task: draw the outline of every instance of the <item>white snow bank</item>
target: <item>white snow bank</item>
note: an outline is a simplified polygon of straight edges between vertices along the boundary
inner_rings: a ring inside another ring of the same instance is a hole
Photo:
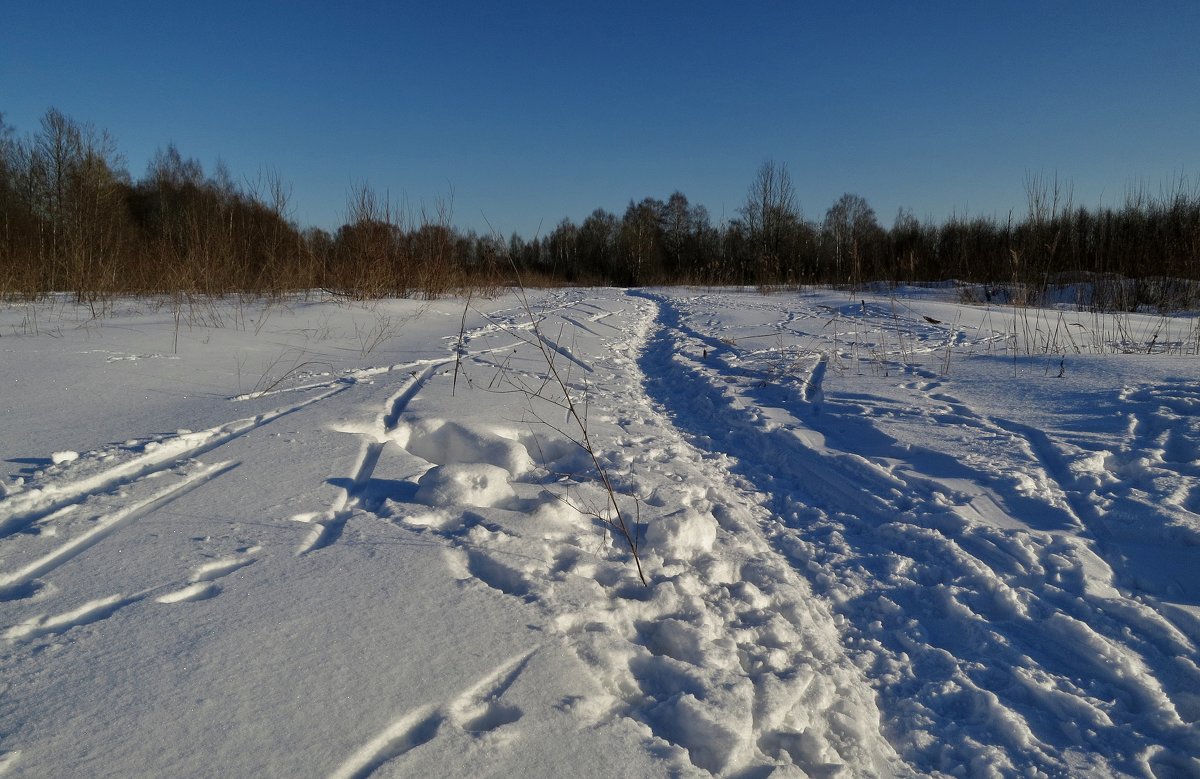
[[[648,523],[645,532],[646,548],[652,550],[668,561],[687,561],[698,555],[710,553],[716,538],[718,526],[716,520],[710,515],[705,515],[691,508],[685,508],[670,514],[656,518]]]
[[[429,418],[413,422],[401,421],[391,434],[395,442],[416,456],[439,465],[476,463],[492,465],[518,477],[533,468],[534,463],[528,451],[520,442],[501,436],[481,424],[469,425],[445,419]]]
[[[515,493],[509,483],[511,474],[503,468],[485,464],[451,464],[433,467],[419,478],[415,501],[432,506],[445,506],[460,505],[480,507],[499,506],[515,498]]]

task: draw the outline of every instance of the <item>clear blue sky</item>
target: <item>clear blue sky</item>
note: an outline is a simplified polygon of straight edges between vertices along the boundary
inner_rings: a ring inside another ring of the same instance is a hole
[[[704,2],[485,3],[159,2],[7,2],[0,23],[0,113],[22,133],[32,131],[48,106],[111,132],[137,178],[156,149],[170,142],[211,169],[220,157],[238,179],[272,167],[292,186],[294,217],[300,224],[335,227],[344,215],[347,190],[363,181],[417,208],[453,193],[454,223],[468,229],[545,234],[564,216],[580,221],[597,206],[621,213],[629,200],[681,191],[719,219],[733,217],[758,166],[769,158],[788,165],[805,216],[816,220],[843,191],[864,195],[887,226],[902,205],[922,218],[1023,211],[1026,174],[1055,175],[1072,183],[1077,204],[1119,203],[1131,183],[1156,188],[1181,174],[1200,179],[1200,2],[894,2],[862,3]]]

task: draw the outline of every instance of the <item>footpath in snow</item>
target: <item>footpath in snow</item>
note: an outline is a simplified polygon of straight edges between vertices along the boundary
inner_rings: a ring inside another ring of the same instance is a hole
[[[174,311],[145,301],[119,302],[103,320],[62,301],[0,309],[0,458],[8,470],[0,498],[0,776],[733,776],[1200,776],[1200,404],[1193,320],[961,306],[944,290],[847,297],[846,293],[580,289],[465,301],[207,303]],[[591,456],[589,444],[639,545],[644,587]],[[586,432],[565,408],[564,384]]]

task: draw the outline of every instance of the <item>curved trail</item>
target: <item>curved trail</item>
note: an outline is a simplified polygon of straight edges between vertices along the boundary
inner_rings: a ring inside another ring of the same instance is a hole
[[[879,730],[879,715],[866,680],[842,650],[832,614],[763,534],[771,518],[756,494],[743,491],[724,463],[687,442],[643,389],[656,380],[641,369],[658,308],[645,300],[611,301],[592,321],[622,320],[623,325],[604,337],[602,349],[590,344],[587,363],[557,342],[551,352],[587,369],[584,382],[571,389],[589,393],[590,413],[605,461],[625,501],[641,494],[638,506],[626,506],[645,526],[642,556],[651,578],[649,588],[638,584],[629,560],[611,540],[590,538],[586,520],[568,507],[596,498],[594,481],[571,467],[577,446],[546,430],[520,440],[552,472],[571,472],[565,504],[539,485],[532,499],[508,499],[460,520],[437,515],[399,516],[402,523],[424,527],[450,542],[459,575],[539,608],[611,697],[607,712],[647,725],[655,738],[680,748],[692,767],[725,776],[788,763],[816,775],[844,770],[866,776],[907,773]],[[401,439],[407,450],[445,463],[455,460],[505,466],[518,484],[545,485],[543,469],[522,473],[494,435],[457,433],[433,447],[431,436],[415,432]],[[577,293],[563,293],[552,307],[571,308]],[[523,516],[544,519],[533,526],[509,512],[519,508]],[[539,535],[553,540],[553,548],[534,540]],[[538,560],[539,546],[551,554]]]
[[[732,291],[559,289],[502,299],[391,308],[413,314],[370,362],[355,338],[372,312],[341,309],[279,332],[345,334],[321,349],[344,360],[256,394],[219,394],[197,427],[80,453],[28,451],[26,477],[0,492],[0,686],[0,774],[147,773],[349,777],[607,774],[694,776],[1188,776],[1200,771],[1200,518],[1200,393],[1184,371],[1116,381],[1116,364],[1063,364],[1076,385],[998,353],[1007,337],[948,308],[814,291],[765,297]],[[635,530],[649,586],[641,586],[624,540],[606,523],[609,497],[582,438],[586,437]],[[586,422],[577,429],[545,361],[551,361]],[[1086,401],[1072,407],[1070,387],[1087,387]]]
[[[965,436],[976,437],[980,428],[999,438],[1016,435],[1035,492],[1010,492],[991,474],[894,441],[853,401],[812,402],[823,360],[811,376],[775,383],[739,382],[745,371],[722,354],[699,355],[715,338],[697,333],[690,321],[699,317],[665,296],[649,295],[660,307],[660,327],[642,358],[648,389],[689,437],[737,460],[732,470],[762,492],[775,517],[772,540],[844,619],[843,635],[876,686],[889,738],[919,772],[947,771],[983,758],[993,767],[1036,765],[1047,771],[1079,770],[1088,760],[1107,759],[1124,771],[1139,772],[1145,764],[1137,745],[1146,740],[1171,746],[1155,759],[1181,768],[1200,747],[1200,737],[1178,711],[1196,717],[1191,692],[1200,677],[1176,659],[1196,652],[1194,644],[1153,608],[1112,589],[1116,577],[1099,552],[1111,534],[1091,506],[1057,483],[1069,474],[1052,454],[1046,435],[1015,423],[987,420],[941,392],[933,398],[950,402]]]

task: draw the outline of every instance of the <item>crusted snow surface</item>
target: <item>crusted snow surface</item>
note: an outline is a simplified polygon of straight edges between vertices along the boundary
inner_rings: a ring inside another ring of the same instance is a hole
[[[8,468],[0,496],[0,771],[3,776],[799,776],[1200,776],[1200,410],[1194,320],[959,305],[951,290],[900,290],[883,293],[574,289],[495,297],[466,301],[217,301],[176,311],[152,301],[117,301],[104,319],[60,300],[1,309],[0,459]]]

